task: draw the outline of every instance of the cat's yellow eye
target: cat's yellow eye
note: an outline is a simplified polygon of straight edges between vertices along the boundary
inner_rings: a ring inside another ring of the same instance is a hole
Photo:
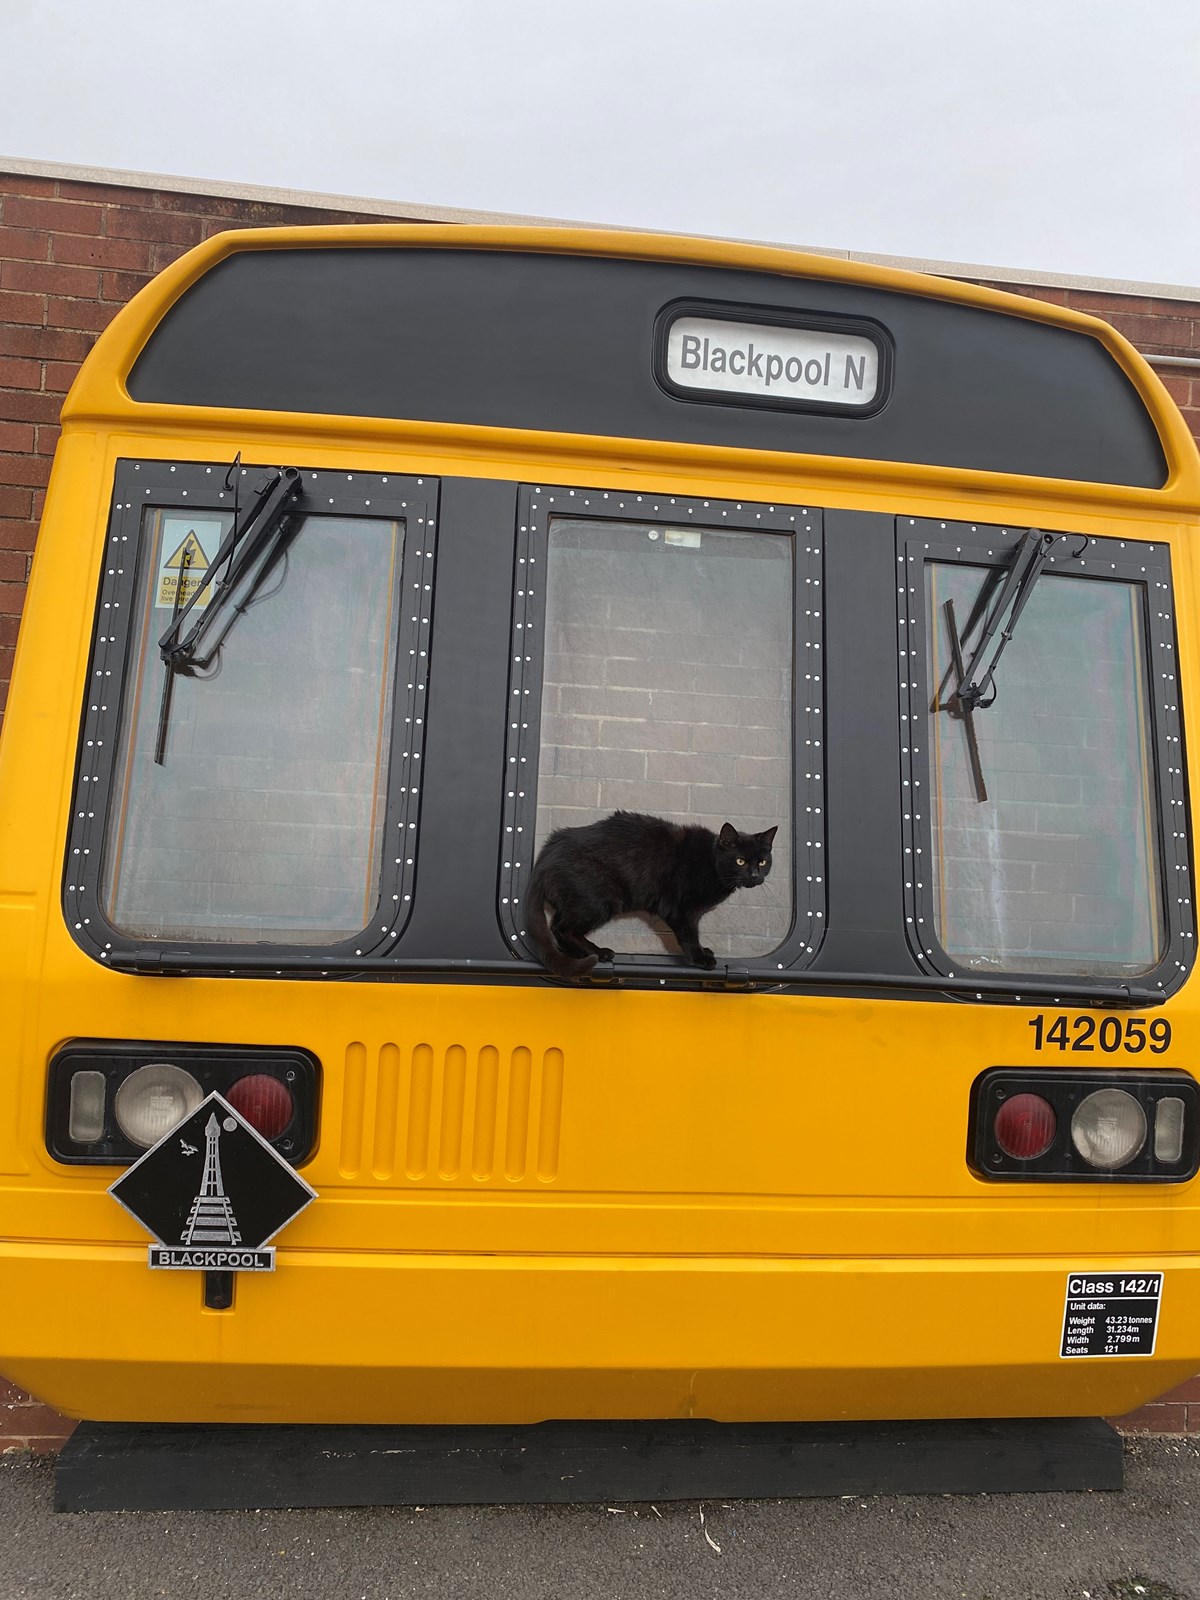
[[[758,863],[759,867],[767,865],[767,858],[761,858]]]
[[[743,867],[746,863],[745,858],[739,856],[736,860],[736,864]]]

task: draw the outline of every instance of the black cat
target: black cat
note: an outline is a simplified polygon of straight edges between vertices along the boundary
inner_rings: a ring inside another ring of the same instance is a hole
[[[698,919],[738,889],[760,885],[770,870],[775,825],[761,833],[743,834],[726,822],[718,834],[700,825],[679,825],[658,817],[620,811],[592,824],[559,830],[549,835],[535,863],[526,898],[527,930],[547,968],[564,977],[585,976],[600,960],[612,961],[613,951],[596,946],[586,935],[615,916],[642,911],[660,917],[674,934],[688,962],[709,970],[717,964],[713,952],[699,943]]]

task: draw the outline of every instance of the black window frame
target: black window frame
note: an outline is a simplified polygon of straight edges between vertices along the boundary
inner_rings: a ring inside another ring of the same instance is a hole
[[[826,927],[825,841],[823,515],[820,507],[526,483],[519,489],[505,751],[505,780],[497,910],[504,939],[512,954],[537,961],[536,949],[522,927],[521,907],[533,864],[544,657],[545,588],[536,573],[546,573],[550,523],[554,517],[628,524],[655,521],[715,531],[782,534],[792,537],[792,667],[791,732],[792,924],[782,944],[764,955],[719,961],[712,973],[688,966],[669,954],[618,954],[610,969],[616,978],[650,983],[727,982],[742,974],[759,983],[807,968],[818,955]],[[806,608],[801,600],[806,587],[816,600]],[[512,776],[527,768],[523,783]]]
[[[226,486],[229,464],[122,457],[116,464],[82,713],[61,902],[71,936],[93,959],[116,968],[251,971],[281,966],[319,968],[323,960],[376,959],[398,948],[411,913],[418,849],[398,849],[393,840],[419,840],[419,818],[440,479],[301,466],[305,515],[405,523],[396,575],[394,672],[378,900],[367,926],[348,938],[299,944],[280,940],[242,941],[165,935],[161,938],[132,935],[112,925],[103,909],[103,867],[108,818],[115,795],[120,735],[138,629],[135,601],[148,552],[144,540],[146,510],[233,512],[234,492]],[[242,502],[274,464],[240,465]],[[118,694],[96,694],[114,679]],[[404,604],[415,586],[420,605]]]
[[[964,523],[904,516],[896,518],[897,603],[903,815],[905,934],[922,973],[950,978],[966,990],[977,977],[992,991],[1001,983],[1019,998],[1024,989],[1094,1001],[1127,984],[1118,976],[1000,970],[978,973],[951,957],[937,938],[931,866],[935,847],[929,804],[918,808],[914,796],[933,794],[927,732],[933,688],[926,679],[928,631],[924,568],[929,561],[1003,570],[1027,531],[1025,526]],[[1148,774],[1152,786],[1151,817],[1157,833],[1157,871],[1162,911],[1163,955],[1155,967],[1126,981],[1145,1000],[1166,998],[1183,984],[1194,962],[1195,933],[1183,725],[1180,713],[1171,557],[1169,544],[1151,539],[1085,535],[1064,528],[1087,542],[1080,556],[1070,561],[1070,576],[1097,582],[1114,581],[1141,587],[1148,702]],[[1046,570],[1058,564],[1052,554]]]

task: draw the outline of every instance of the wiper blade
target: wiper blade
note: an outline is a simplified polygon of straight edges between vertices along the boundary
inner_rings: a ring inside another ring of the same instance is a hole
[[[302,497],[302,479],[297,468],[270,470],[254,492],[255,497],[244,520],[235,515],[234,523],[185,604],[178,603],[185,589],[186,566],[181,567],[172,622],[157,642],[165,670],[154,758],[156,765],[164,762],[174,676],[201,661],[206,664],[229,631],[227,626],[208,657],[201,657],[201,646],[217,619],[226,611],[240,583],[271,544],[279,544]],[[197,616],[187,633],[181,637],[184,622],[208,589],[213,590],[207,607]],[[270,563],[269,559],[260,565],[259,577]],[[215,574],[227,563],[223,577]]]
[[[996,697],[993,681],[997,665],[1055,545],[1070,535],[1049,533],[1031,528],[1025,533],[1013,556],[999,594],[987,617],[981,637],[965,670],[960,673],[954,697],[965,712],[990,706]],[[1077,558],[1087,546],[1087,537],[1080,534],[1081,544],[1073,554]],[[990,687],[993,691],[989,699],[984,698]]]
[[[963,699],[960,688],[953,693],[946,705],[951,714],[960,717],[963,723],[967,741],[968,758],[978,801],[983,804],[988,798],[982,767],[974,718],[974,706]],[[948,598],[944,606],[949,634],[954,674],[957,682],[961,685],[965,676],[961,646],[961,639],[957,628],[953,598]]]

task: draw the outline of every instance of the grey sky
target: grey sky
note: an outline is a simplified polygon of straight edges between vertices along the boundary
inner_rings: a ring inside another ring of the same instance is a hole
[[[1161,282],[1200,283],[1200,5],[1191,0],[650,0],[0,0],[0,155],[470,208],[507,211],[890,254]]]

